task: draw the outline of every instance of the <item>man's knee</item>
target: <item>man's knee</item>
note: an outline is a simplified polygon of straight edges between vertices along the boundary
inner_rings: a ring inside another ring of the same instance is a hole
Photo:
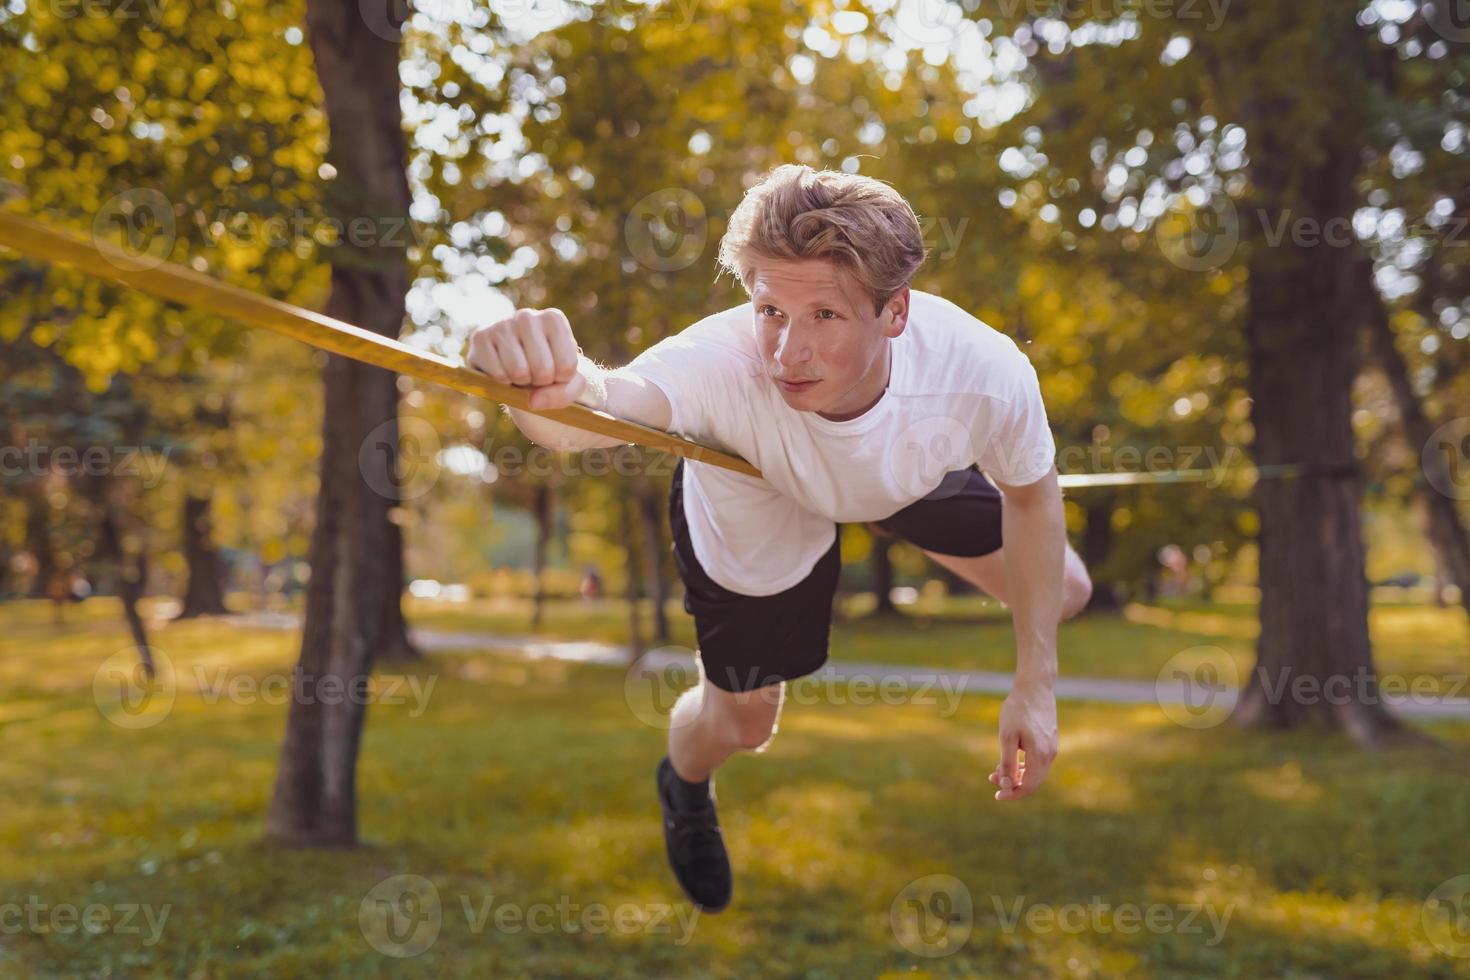
[[[719,703],[714,719],[724,740],[737,749],[754,750],[768,743],[774,734],[780,709],[780,692],[755,691],[736,694],[725,692]]]
[[[1073,618],[1085,609],[1091,597],[1093,588],[1092,582],[1085,568],[1080,567],[1074,570],[1069,568],[1064,587],[1062,618],[1064,620]]]

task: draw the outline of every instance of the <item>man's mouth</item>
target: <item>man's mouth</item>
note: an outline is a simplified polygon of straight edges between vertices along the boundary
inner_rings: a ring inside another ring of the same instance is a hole
[[[797,392],[807,390],[819,382],[820,379],[814,379],[799,381],[789,381],[780,379],[776,379],[778,384],[786,391],[791,392]]]

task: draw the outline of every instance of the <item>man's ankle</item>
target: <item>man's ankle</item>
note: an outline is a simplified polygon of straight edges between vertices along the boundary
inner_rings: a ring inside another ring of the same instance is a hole
[[[670,783],[670,791],[676,805],[681,809],[703,807],[712,797],[712,775],[701,780],[688,780],[681,776],[670,757],[670,773],[673,778]]]

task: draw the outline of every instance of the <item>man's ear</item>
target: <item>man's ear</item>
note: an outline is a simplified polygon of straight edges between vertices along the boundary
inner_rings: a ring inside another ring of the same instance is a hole
[[[909,313],[910,293],[910,287],[906,285],[898,290],[885,305],[881,318],[884,335],[891,339],[900,336],[906,327]]]

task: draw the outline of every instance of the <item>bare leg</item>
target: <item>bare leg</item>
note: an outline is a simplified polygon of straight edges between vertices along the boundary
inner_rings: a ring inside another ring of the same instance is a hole
[[[1002,549],[977,557],[958,557],[939,554],[925,550],[925,554],[938,563],[1006,605],[1010,603]],[[1091,595],[1092,584],[1082,559],[1068,543],[1065,554],[1062,611],[1061,620],[1070,619],[1083,609]]]
[[[740,750],[758,751],[771,742],[776,730],[785,688],[784,682],[747,692],[733,693],[714,686],[701,674],[700,683],[683,694],[673,708],[669,738],[669,757],[676,774],[687,782],[702,782],[731,755]]]

